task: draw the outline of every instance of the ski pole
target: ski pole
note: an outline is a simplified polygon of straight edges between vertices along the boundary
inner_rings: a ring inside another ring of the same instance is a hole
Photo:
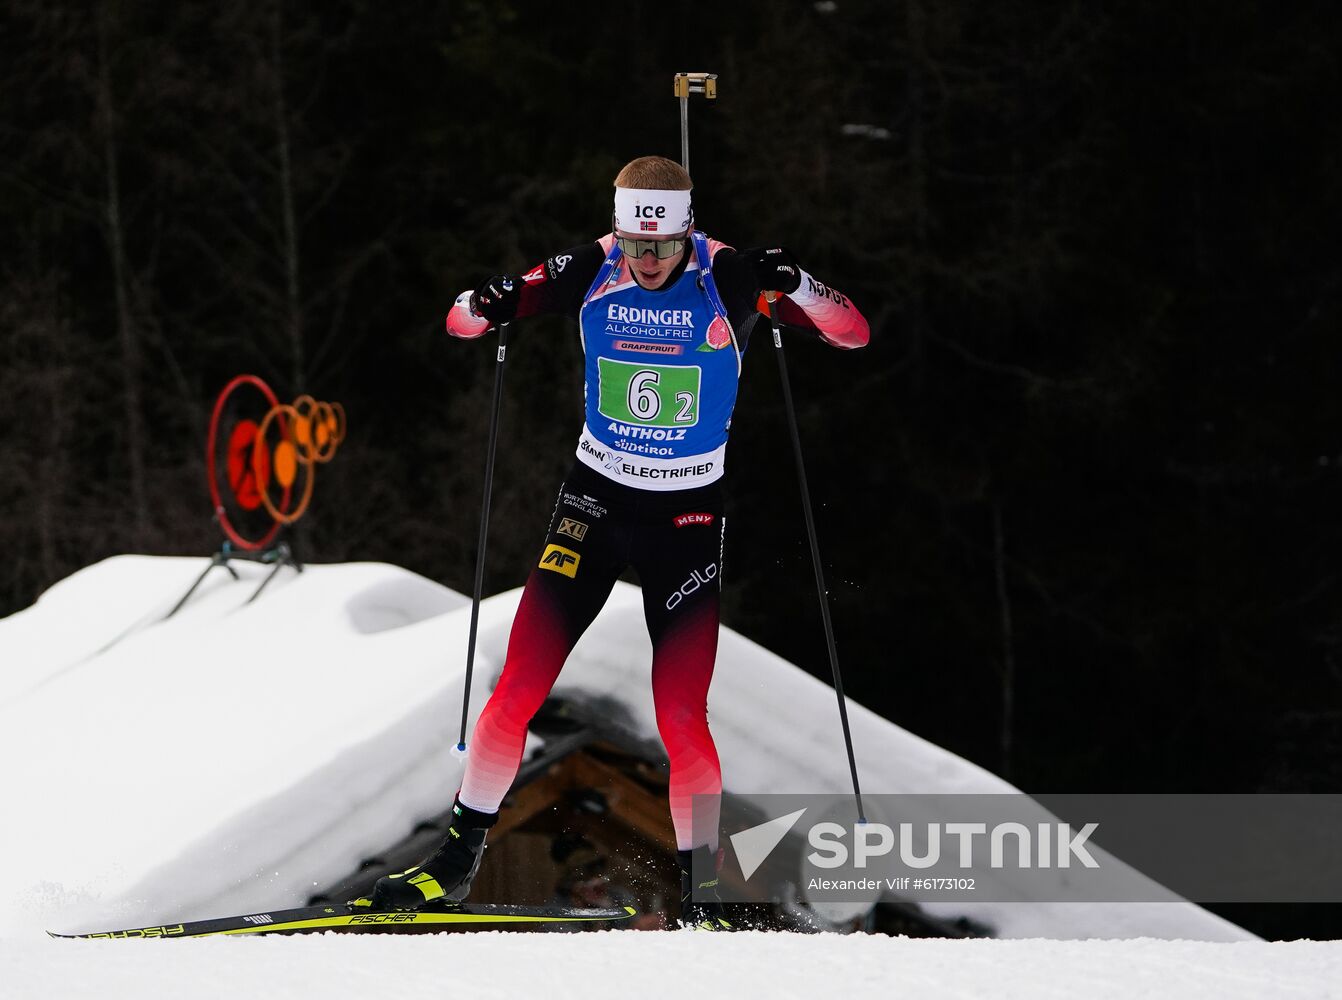
[[[829,656],[852,780],[859,822],[867,823],[863,807],[837,652],[813,514],[794,404],[792,398],[775,299],[777,292],[765,291],[778,362],[785,406],[791,435],[814,572],[818,591]]]
[[[691,94],[703,94],[706,99],[712,100],[717,98],[717,74],[705,73],[676,73],[674,80],[674,92],[680,103],[680,112],[682,147],[682,165],[688,173],[689,167],[688,124],[688,107]]]
[[[465,738],[469,708],[480,604],[481,603],[495,454],[502,399],[502,389],[509,322],[500,323],[491,414],[488,435],[482,512],[477,547],[477,556],[471,617],[470,621],[460,734],[458,743],[453,749],[453,754],[460,758],[468,753]]]

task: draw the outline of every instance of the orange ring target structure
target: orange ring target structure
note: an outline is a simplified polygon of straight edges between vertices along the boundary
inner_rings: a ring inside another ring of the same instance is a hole
[[[345,436],[346,422],[344,407],[338,403],[319,402],[309,395],[304,395],[297,398],[293,404],[296,416],[295,442],[308,450],[309,459],[323,464],[330,461]]]
[[[231,542],[245,550],[258,550],[270,544],[281,526],[296,522],[306,512],[312,498],[316,465],[329,462],[346,435],[345,411],[340,404],[320,402],[304,394],[292,404],[282,404],[264,381],[253,375],[241,375],[231,381],[217,398],[211,420],[207,448],[210,494],[219,524]],[[262,395],[267,408],[259,420],[240,415],[227,430],[226,461],[219,464],[218,446],[228,405],[241,390],[249,387]],[[229,506],[236,508],[242,521],[263,509],[270,522],[261,534],[242,530],[229,515]],[[230,504],[225,503],[223,486],[228,488]]]
[[[306,512],[313,492],[315,447],[310,434],[305,435],[309,443],[301,444],[298,438],[298,428],[305,423],[294,406],[280,403],[267,412],[258,428],[252,452],[252,468],[256,481],[261,485],[259,496],[268,513],[279,524],[293,524]],[[288,506],[287,500],[302,469],[304,482],[300,498],[291,510],[280,509]],[[279,506],[270,498],[270,488],[276,482],[285,493]],[[271,449],[268,432],[273,423],[278,429],[279,437]]]

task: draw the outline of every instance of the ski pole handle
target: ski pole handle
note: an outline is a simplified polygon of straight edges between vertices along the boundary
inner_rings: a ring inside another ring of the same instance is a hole
[[[769,312],[771,323],[774,346],[780,350],[782,349],[781,334],[781,328],[777,317],[775,303],[778,293],[774,291],[765,290],[763,294],[769,306]]]

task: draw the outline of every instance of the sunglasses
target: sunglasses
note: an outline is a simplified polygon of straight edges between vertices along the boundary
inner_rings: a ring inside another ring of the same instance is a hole
[[[621,237],[617,237],[616,241],[622,252],[627,256],[638,260],[645,252],[652,251],[658,260],[674,257],[682,251],[687,241],[685,238],[680,238],[661,240],[630,239]]]

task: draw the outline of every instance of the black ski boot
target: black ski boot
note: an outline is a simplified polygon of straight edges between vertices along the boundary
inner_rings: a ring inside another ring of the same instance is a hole
[[[375,884],[371,901],[373,910],[381,911],[417,909],[432,901],[460,902],[466,898],[482,860],[487,832],[498,821],[498,813],[481,813],[455,801],[453,808],[454,817],[443,843],[434,854],[405,872],[382,877]]]
[[[723,853],[721,849],[715,851],[704,845],[689,851],[677,851],[681,881],[681,927],[705,931],[731,931],[735,929],[726,917],[724,905],[717,894],[718,872],[721,866]],[[694,878],[696,861],[701,874],[698,880]]]

